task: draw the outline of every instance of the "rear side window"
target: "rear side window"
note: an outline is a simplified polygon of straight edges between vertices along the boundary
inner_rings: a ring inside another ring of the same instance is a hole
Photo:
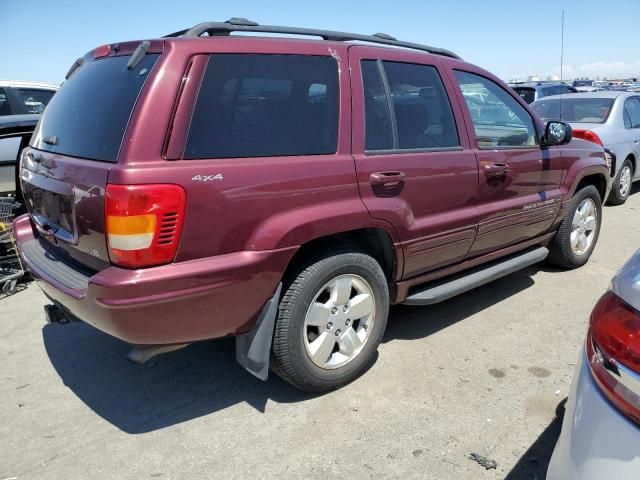
[[[365,142],[367,150],[392,150],[440,149],[460,146],[452,110],[441,79],[435,67],[423,65],[382,61],[384,77],[380,77],[378,65],[375,61],[362,61],[363,82],[365,103]],[[388,97],[383,87],[385,80],[388,87]],[[392,132],[388,132],[390,123]]]
[[[628,118],[626,128],[631,128],[633,129],[640,128],[640,98],[634,97],[626,100],[624,108],[626,118]]]
[[[53,96],[55,92],[50,90],[32,89],[17,88],[13,90],[21,104],[23,111],[28,114],[41,114]]]
[[[10,107],[6,92],[3,88],[0,88],[0,116],[6,115],[10,115],[12,113]]]
[[[536,93],[534,88],[524,87],[515,87],[514,90],[527,104],[530,104],[535,101],[535,93]]]
[[[337,63],[334,57],[291,55],[253,54],[215,54],[210,56],[193,114],[184,155],[185,159],[208,158],[227,158],[331,154],[336,152],[338,125],[338,74]]]
[[[592,98],[588,97],[574,98],[544,98],[535,102],[531,107],[534,112],[543,120],[560,120],[568,122],[585,123],[604,123],[607,119],[612,108],[614,100],[609,98]]]
[[[390,150],[394,148],[393,130],[392,125],[391,112],[377,61],[373,60],[364,60],[361,64],[365,109],[365,150]]]
[[[110,162],[116,162],[127,125],[138,96],[151,70],[160,54],[146,54],[136,67],[128,71],[127,66],[130,56],[111,57],[88,62],[76,70],[52,98],[41,119],[32,140],[32,147],[71,156]],[[54,144],[42,140],[56,138]]]

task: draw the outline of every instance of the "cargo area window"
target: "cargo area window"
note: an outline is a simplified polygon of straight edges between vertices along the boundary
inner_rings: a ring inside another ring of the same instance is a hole
[[[293,55],[255,54],[215,54],[210,56],[194,110],[184,155],[185,159],[284,156],[331,154],[336,152],[338,125],[338,99],[339,95],[337,62],[333,57]]]
[[[117,162],[120,148],[130,118],[138,97],[160,54],[148,54],[132,69],[127,68],[129,56],[110,57],[87,62],[76,70],[62,85],[59,91],[51,98],[31,140],[31,147],[65,155],[107,162]],[[35,96],[29,95],[29,103],[37,110],[39,103]]]
[[[365,59],[362,63],[362,70],[365,106],[365,150],[421,150],[454,148],[460,146],[454,118],[450,103],[441,79],[435,67],[431,66],[387,61],[377,62]]]

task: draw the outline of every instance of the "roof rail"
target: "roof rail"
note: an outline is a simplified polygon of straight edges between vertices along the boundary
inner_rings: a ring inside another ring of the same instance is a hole
[[[189,29],[180,30],[165,36],[164,38],[175,37],[199,37],[206,33],[210,36],[227,36],[233,31],[299,35],[320,37],[325,40],[342,41],[359,41],[414,49],[438,55],[446,56],[451,58],[460,59],[458,55],[448,50],[410,42],[400,41],[390,35],[382,33],[377,33],[373,35],[365,35],[326,30],[266,25],[262,25],[244,18],[234,17],[224,22],[206,22],[198,24]]]

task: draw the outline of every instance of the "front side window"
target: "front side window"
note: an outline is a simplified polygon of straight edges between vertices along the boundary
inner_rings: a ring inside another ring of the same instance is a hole
[[[332,57],[292,55],[248,54],[215,54],[210,56],[193,114],[184,155],[186,159],[207,158],[230,158],[330,154],[336,153],[338,124],[338,72],[336,60]]]
[[[24,112],[30,114],[41,114],[53,96],[55,92],[50,90],[16,88],[14,90],[20,102]]]
[[[636,97],[632,97],[634,98],[627,99],[625,103],[625,116],[629,119],[624,123],[628,124],[625,127],[634,129],[636,128],[640,128],[640,99]]]
[[[455,71],[456,77],[467,105],[473,123],[478,144],[481,149],[490,149],[500,147],[530,147],[537,145],[537,138],[535,126],[532,118],[529,114],[515,99],[496,83],[484,77],[467,72]]]

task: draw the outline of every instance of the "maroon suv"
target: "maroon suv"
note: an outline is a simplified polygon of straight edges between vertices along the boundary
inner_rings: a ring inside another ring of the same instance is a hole
[[[449,51],[398,41],[385,34],[368,35],[259,25],[242,18],[203,24],[161,39],[102,45],[77,61],[47,108],[28,147],[22,154],[20,176],[29,214],[16,220],[15,231],[21,254],[52,303],[47,309],[49,321],[82,320],[135,346],[129,357],[137,361],[190,343],[235,335],[238,361],[253,374],[265,380],[269,367],[293,385],[312,392],[336,388],[358,377],[373,360],[385,328],[390,304],[433,304],[547,258],[566,269],[584,265],[596,244],[610,181],[603,150],[591,142],[571,139],[571,127],[558,121],[543,125],[516,93],[490,73],[464,62]],[[284,38],[229,35],[237,30],[290,35]],[[318,40],[292,38],[290,34],[317,36]]]

